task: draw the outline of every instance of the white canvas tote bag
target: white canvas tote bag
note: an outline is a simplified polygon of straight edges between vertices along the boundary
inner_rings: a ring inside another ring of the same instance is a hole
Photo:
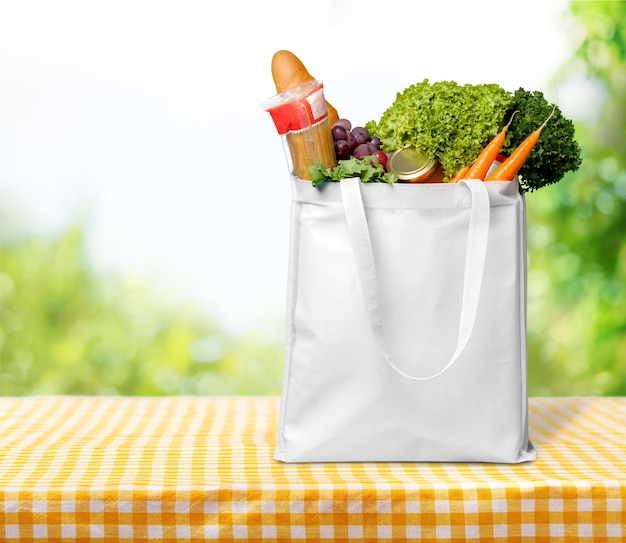
[[[520,463],[536,458],[527,433],[526,284],[525,203],[517,182],[483,182],[467,179],[458,184],[364,184],[356,178],[314,186],[293,176],[286,326],[286,352],[275,458],[283,462],[408,461]]]

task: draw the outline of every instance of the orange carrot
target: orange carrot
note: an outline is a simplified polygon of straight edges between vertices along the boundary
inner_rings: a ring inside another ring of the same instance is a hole
[[[452,183],[458,183],[461,179],[466,178],[467,178],[466,174],[469,170],[469,166],[463,166],[463,167],[459,169],[455,175],[447,182]]]
[[[484,180],[487,173],[500,151],[505,139],[507,131],[517,111],[514,111],[508,123],[484,148],[471,166],[465,175],[466,178],[471,179],[477,179]]]
[[[554,113],[557,105],[554,105],[553,110],[541,126],[529,135],[526,139],[522,141],[506,160],[499,165],[488,177],[485,181],[511,181],[517,174],[537,142],[543,129]]]

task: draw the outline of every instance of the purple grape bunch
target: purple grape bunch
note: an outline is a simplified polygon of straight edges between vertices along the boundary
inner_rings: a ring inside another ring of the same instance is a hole
[[[334,145],[335,154],[338,160],[348,159],[352,156],[356,158],[361,159],[367,156],[379,155],[381,151],[381,140],[377,137],[372,137],[367,129],[361,126],[352,127],[351,122],[347,119],[343,118],[336,121],[331,129]]]

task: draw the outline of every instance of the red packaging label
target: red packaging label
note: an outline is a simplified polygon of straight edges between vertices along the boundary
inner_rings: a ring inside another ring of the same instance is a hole
[[[279,134],[284,134],[290,132],[306,129],[327,117],[328,113],[324,96],[323,87],[323,83],[318,83],[306,94],[302,96],[294,96],[294,98],[267,109],[273,120]]]

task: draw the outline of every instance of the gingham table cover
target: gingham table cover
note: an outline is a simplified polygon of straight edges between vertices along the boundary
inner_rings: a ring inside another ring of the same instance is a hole
[[[0,541],[161,541],[165,542],[222,541],[543,541],[624,541],[626,537],[626,398],[530,398],[530,435],[539,455],[535,463],[516,465],[416,463],[378,463],[286,465],[272,460],[279,398],[271,397],[139,398],[85,397],[0,398]]]

